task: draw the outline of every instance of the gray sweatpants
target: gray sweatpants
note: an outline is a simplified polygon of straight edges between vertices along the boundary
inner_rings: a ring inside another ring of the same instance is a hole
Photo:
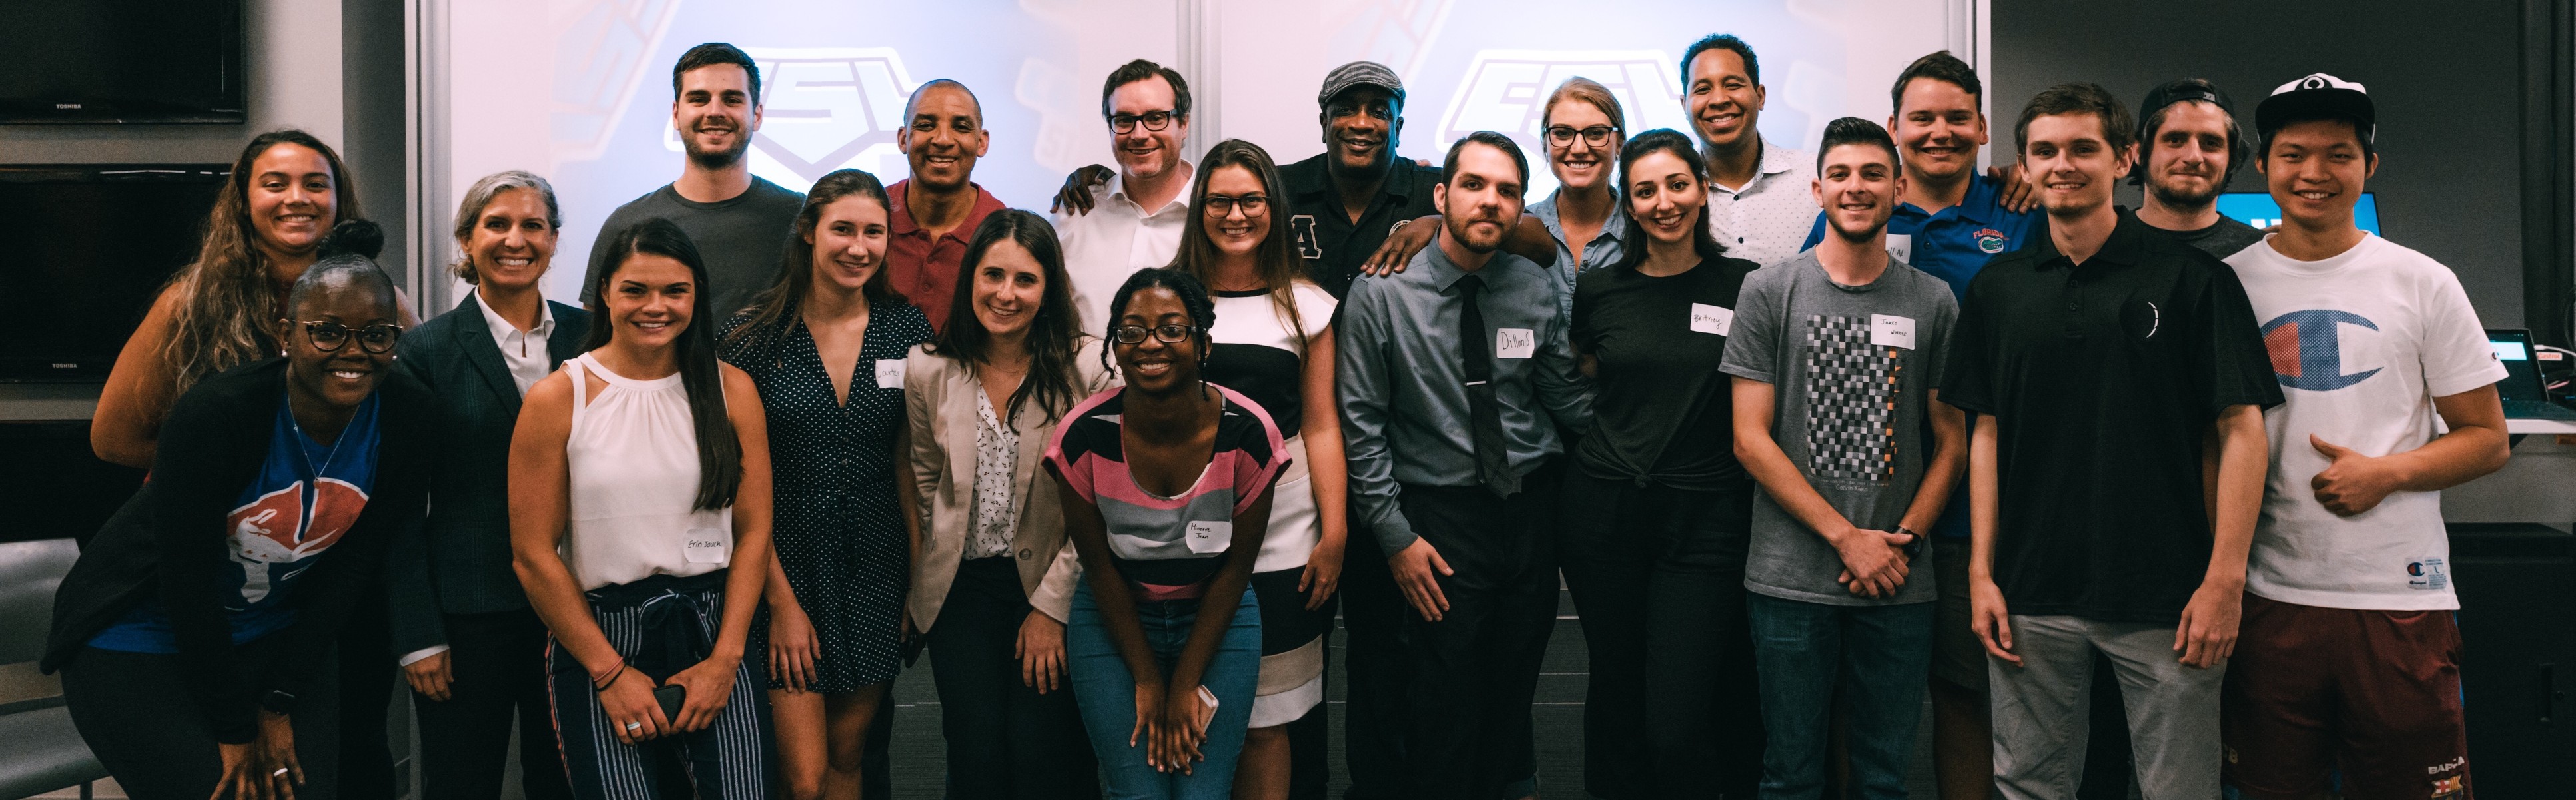
[[[2204,670],[2183,666],[2172,648],[2176,628],[2151,624],[2102,622],[2067,616],[2011,616],[2013,651],[2025,662],[2020,668],[1989,656],[1995,778],[2004,800],[2073,800],[2082,781],[2089,726],[2088,715],[2094,650],[2107,655],[2120,684],[2130,728],[2133,763],[2144,800],[2211,800],[2220,794],[2220,693],[2225,663]]]

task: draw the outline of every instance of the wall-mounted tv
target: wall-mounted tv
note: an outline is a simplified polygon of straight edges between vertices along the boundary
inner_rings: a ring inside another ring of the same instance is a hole
[[[0,123],[237,123],[246,122],[243,0],[0,0]]]
[[[0,242],[9,242],[0,259],[0,369],[0,381],[101,381],[168,277],[195,257],[203,225],[229,172],[230,165],[0,165]]]

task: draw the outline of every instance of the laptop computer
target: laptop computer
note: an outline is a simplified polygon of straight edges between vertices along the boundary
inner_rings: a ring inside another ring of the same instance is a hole
[[[2496,385],[2507,418],[2558,420],[2576,422],[2576,412],[2549,400],[2534,346],[2529,331],[2524,329],[2487,329],[2487,334],[2496,357],[2508,370],[2508,376]]]

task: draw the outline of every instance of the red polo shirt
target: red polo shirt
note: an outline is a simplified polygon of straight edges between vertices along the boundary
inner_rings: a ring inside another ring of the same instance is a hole
[[[922,310],[935,331],[942,330],[949,317],[965,252],[976,228],[989,214],[1006,208],[1002,202],[976,184],[969,183],[976,197],[964,220],[955,229],[935,240],[915,222],[905,201],[910,178],[888,187],[890,202],[890,228],[886,267],[891,285]]]

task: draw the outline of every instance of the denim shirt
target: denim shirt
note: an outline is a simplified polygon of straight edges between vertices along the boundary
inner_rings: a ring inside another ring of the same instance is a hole
[[[1563,190],[1559,188],[1543,201],[1528,208],[1526,213],[1542,222],[1555,240],[1557,248],[1556,265],[1561,274],[1565,291],[1560,298],[1560,310],[1570,321],[1573,290],[1576,278],[1583,272],[1616,264],[1625,253],[1620,237],[1627,235],[1628,216],[1624,209],[1625,204],[1614,197],[1611,211],[1597,236],[1589,242],[1579,263],[1573,256],[1562,222],[1558,202]]]

